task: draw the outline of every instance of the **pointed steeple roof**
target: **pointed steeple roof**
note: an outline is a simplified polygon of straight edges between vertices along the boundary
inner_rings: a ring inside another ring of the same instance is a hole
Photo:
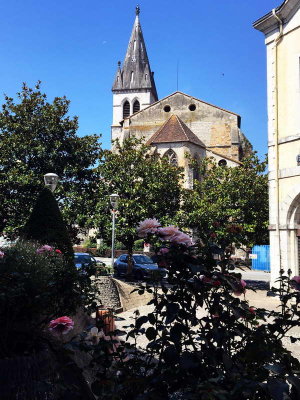
[[[205,148],[204,144],[187,126],[177,115],[172,115],[147,142],[148,145],[153,144],[161,143],[184,142],[190,142]]]
[[[140,10],[139,5],[136,8],[136,15],[131,35],[126,54],[122,68],[119,66],[113,86],[111,91],[116,92],[120,90],[125,90],[134,91],[140,89],[147,89],[152,91],[155,101],[158,99],[153,74],[151,70],[141,27],[139,18]]]

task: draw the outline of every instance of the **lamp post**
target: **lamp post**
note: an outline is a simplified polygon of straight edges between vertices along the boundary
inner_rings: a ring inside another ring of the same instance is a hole
[[[111,194],[110,197],[110,201],[112,208],[112,237],[111,256],[111,263],[112,269],[114,266],[114,251],[115,233],[115,217],[118,205],[119,195],[117,194]]]
[[[57,185],[59,177],[54,173],[48,173],[44,175],[44,179],[45,185],[46,186],[52,191],[50,192],[54,192],[54,191]]]

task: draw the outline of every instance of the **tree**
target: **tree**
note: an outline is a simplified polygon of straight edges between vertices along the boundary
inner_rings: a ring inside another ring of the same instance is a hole
[[[193,229],[194,233],[205,243],[212,242],[224,248],[233,243],[237,245],[253,246],[255,244],[268,244],[268,179],[265,173],[267,162],[260,162],[256,155],[252,154],[251,156],[244,158],[240,166],[234,167],[218,166],[213,159],[204,159],[200,166],[201,181],[195,182],[194,191],[184,191],[183,202],[179,217],[182,225]]]
[[[55,196],[59,202],[62,213],[69,229],[75,225],[82,226],[90,222],[95,199],[94,194],[97,189],[97,174],[93,167],[98,158],[100,149],[99,136],[93,135],[78,137],[76,133],[78,126],[78,117],[69,118],[68,114],[70,101],[63,97],[56,97],[51,104],[47,100],[47,96],[40,91],[40,82],[32,89],[23,84],[22,89],[17,95],[18,103],[13,98],[6,96],[0,116],[0,232],[4,231],[7,236],[14,237],[18,236],[21,228],[24,224],[37,197],[43,187],[43,174],[53,172],[59,175],[61,184],[56,189]]]
[[[111,239],[111,218],[109,202],[109,194],[118,193],[120,197],[116,222],[116,238],[127,247],[129,257],[129,275],[131,271],[130,262],[134,244],[138,238],[136,228],[139,222],[147,218],[156,218],[165,223],[171,222],[179,209],[181,189],[180,184],[182,177],[180,168],[170,165],[167,160],[154,153],[150,147],[143,144],[139,139],[127,139],[122,146],[117,140],[113,151],[104,151],[98,171],[101,176],[99,192],[104,194],[99,199],[95,212],[95,227],[99,227],[102,238]]]
[[[67,230],[56,201],[52,193],[48,188],[44,188],[40,194],[29,218],[23,230],[22,235],[23,239],[36,241],[43,245],[44,244],[56,247],[58,249],[62,252],[64,257],[69,261],[71,266],[75,265],[73,260],[74,256],[72,245]]]

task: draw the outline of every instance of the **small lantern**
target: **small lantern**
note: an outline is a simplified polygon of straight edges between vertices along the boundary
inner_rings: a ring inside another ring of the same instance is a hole
[[[55,189],[57,185],[59,177],[54,173],[49,173],[44,175],[44,179],[45,185],[52,191],[50,192],[54,192]]]
[[[110,197],[110,202],[113,209],[116,210],[118,206],[119,195],[117,194],[111,194]]]

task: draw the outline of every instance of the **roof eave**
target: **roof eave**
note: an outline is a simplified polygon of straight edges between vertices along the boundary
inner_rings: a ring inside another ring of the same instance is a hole
[[[264,16],[257,20],[253,23],[253,27],[258,30],[264,33],[268,33],[270,31],[274,29],[278,26],[278,22],[276,18],[274,16],[272,11],[271,11]],[[298,0],[285,0],[281,5],[274,9],[277,15],[278,15],[282,18],[280,19],[286,20],[289,16],[292,10],[294,10],[296,6],[300,6]]]

